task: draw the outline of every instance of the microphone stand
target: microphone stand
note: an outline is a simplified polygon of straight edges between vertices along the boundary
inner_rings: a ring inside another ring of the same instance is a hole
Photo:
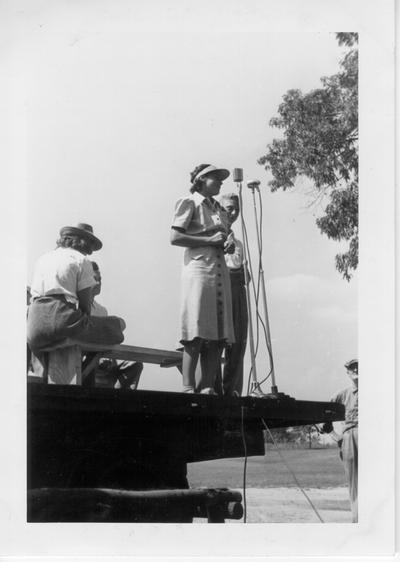
[[[262,233],[259,232],[259,227],[256,206],[255,193],[256,189],[259,193],[259,188],[260,182],[258,181],[252,181],[247,183],[248,187],[251,189],[253,197],[253,203],[256,227],[258,248],[259,252],[259,266],[262,290],[263,305],[268,349],[270,359],[271,383],[271,392],[263,396],[270,398],[289,398],[286,394],[279,392],[276,384],[274,366],[272,351],[272,347],[269,320],[265,284],[264,272],[262,264],[262,254],[261,241]]]
[[[268,312],[266,294],[264,272],[262,264],[262,258],[261,239],[262,233],[260,233],[259,228],[256,205],[255,194],[256,189],[259,193],[259,181],[248,182],[248,187],[251,189],[253,197],[253,204],[256,228],[259,257],[259,269],[261,281],[263,305],[268,348],[270,360],[271,382],[271,394],[275,396],[279,394],[275,379],[274,362],[273,363],[272,346]]]
[[[263,398],[267,396],[262,391],[258,382],[257,376],[253,329],[252,318],[250,292],[249,289],[249,283],[250,283],[247,265],[248,265],[248,255],[246,245],[246,236],[243,212],[242,183],[240,180],[236,182],[239,189],[239,204],[241,221],[241,225],[243,245],[243,262],[245,282],[248,314],[249,336],[250,352],[252,371],[252,379],[250,396],[259,398]]]

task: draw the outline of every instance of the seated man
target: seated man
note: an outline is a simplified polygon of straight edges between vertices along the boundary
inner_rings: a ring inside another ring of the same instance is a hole
[[[102,281],[101,275],[98,264],[94,261],[91,261],[92,266],[93,270],[93,275],[96,285],[92,289],[91,315],[92,316],[103,317],[108,316],[108,312],[106,308],[96,301],[95,297],[101,293]]]
[[[134,362],[124,361],[119,363],[112,359],[101,359],[96,370],[85,379],[84,385],[113,388],[119,388],[135,390],[138,385],[140,376],[143,369],[143,364],[139,362],[135,363]],[[98,317],[104,317],[108,316],[108,312],[106,308],[96,301],[95,297],[101,293],[102,279],[98,264],[93,261],[91,262],[93,269],[94,277],[96,284],[92,290],[91,316]],[[86,356],[83,363],[83,370],[94,355],[89,353]]]

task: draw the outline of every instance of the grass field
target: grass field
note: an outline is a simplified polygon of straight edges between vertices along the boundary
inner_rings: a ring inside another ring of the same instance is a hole
[[[286,465],[277,450],[267,450],[265,456],[252,457],[248,458],[246,474],[246,510],[248,523],[322,523],[351,523],[350,507],[343,469],[337,449],[281,449]],[[244,459],[224,459],[197,463],[188,464],[188,479],[191,487],[229,488],[241,491],[243,496],[243,483]],[[299,487],[304,489],[315,510]],[[297,478],[297,484],[286,463]],[[226,521],[233,523],[241,523],[243,519],[239,521]],[[205,520],[198,520],[197,523],[204,523]],[[319,517],[315,514],[317,509]]]
[[[301,486],[307,488],[328,488],[346,486],[343,469],[337,449],[295,449],[281,450],[281,454],[296,477]],[[244,459],[226,459],[188,464],[188,479],[191,487],[218,487],[239,488],[243,486]],[[265,456],[249,457],[247,462],[246,485],[253,488],[282,487],[297,487],[296,482],[279,454],[276,450],[267,450]]]

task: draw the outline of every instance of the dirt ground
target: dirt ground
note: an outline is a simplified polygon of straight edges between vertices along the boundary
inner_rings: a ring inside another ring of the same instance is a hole
[[[246,519],[248,523],[350,523],[351,515],[347,489],[344,479],[343,468],[339,459],[337,449],[317,449],[307,450],[294,450],[268,451],[264,457],[252,457],[247,460],[246,477]],[[228,488],[243,492],[244,459],[222,459],[222,460],[188,464],[188,479],[191,487],[205,487]],[[243,523],[243,519],[239,521],[227,521],[227,523]],[[198,519],[195,523],[204,523],[205,519]],[[307,495],[314,507],[315,511],[306,496]]]
[[[347,488],[313,489],[305,489],[306,493],[314,505],[322,521],[319,518],[302,492],[295,488],[270,488],[266,489],[250,488],[246,490],[246,523],[351,523],[351,515]],[[226,523],[244,523],[244,518],[240,520],[226,520]],[[196,519],[194,523],[206,523],[206,519]],[[238,489],[242,494],[244,490]]]

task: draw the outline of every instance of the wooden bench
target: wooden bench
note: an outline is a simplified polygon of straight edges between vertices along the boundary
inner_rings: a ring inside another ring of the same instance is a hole
[[[182,357],[182,352],[118,344],[120,345],[108,345],[84,344],[72,339],[66,339],[59,345],[47,348],[42,350],[45,358],[40,361],[36,358],[41,364],[42,373],[39,368],[39,377],[28,376],[28,381],[34,383],[33,379],[39,378],[44,382],[55,384],[73,384],[80,385],[98,366],[100,359],[107,359],[128,361],[145,363],[158,365],[163,368],[176,367],[181,371]],[[90,354],[90,359],[82,371],[82,356]]]

